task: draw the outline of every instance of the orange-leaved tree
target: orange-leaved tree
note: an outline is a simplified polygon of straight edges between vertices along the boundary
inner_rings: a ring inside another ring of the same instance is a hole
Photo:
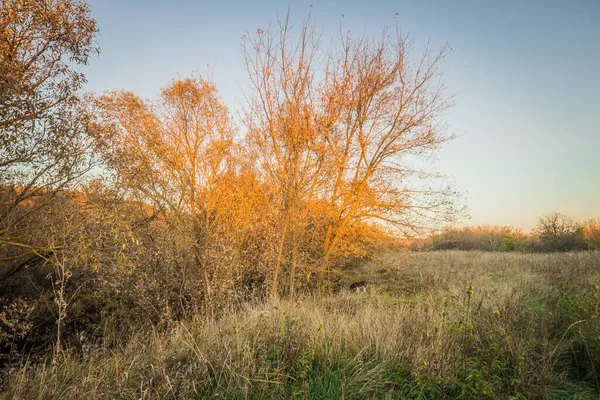
[[[158,100],[154,102],[144,101],[130,92],[118,92],[108,93],[98,98],[101,120],[106,133],[104,140],[107,161],[120,185],[130,189],[141,201],[150,202],[167,211],[178,220],[172,229],[181,231],[193,250],[196,267],[203,279],[205,305],[210,311],[211,293],[211,280],[207,256],[207,247],[220,217],[219,199],[215,187],[227,168],[227,159],[233,147],[234,129],[226,107],[218,95],[213,83],[200,77],[190,77],[173,81],[161,91]]]
[[[417,227],[415,216],[432,219],[447,218],[453,215],[453,193],[449,190],[428,185],[414,185],[419,178],[430,178],[434,175],[415,166],[415,160],[429,155],[452,136],[447,134],[437,118],[450,104],[445,96],[440,65],[450,48],[446,44],[435,52],[428,45],[417,59],[410,58],[411,41],[397,32],[384,31],[380,39],[354,38],[349,33],[341,35],[340,43],[322,51],[309,18],[301,25],[298,39],[294,37],[289,14],[274,28],[260,29],[245,42],[244,59],[252,90],[245,120],[248,130],[248,142],[266,180],[280,193],[279,204],[281,227],[278,255],[274,261],[270,295],[276,295],[281,265],[286,259],[284,247],[289,241],[290,289],[292,294],[298,241],[307,214],[318,208],[321,217],[316,239],[321,241],[320,269],[328,271],[330,258],[344,237],[348,237],[354,226],[361,223],[378,223],[384,228]]]
[[[97,28],[87,3],[79,0],[3,0],[0,4],[0,259],[7,268],[0,272],[3,281],[10,276],[26,268],[48,262],[48,258],[57,248],[48,243],[40,217],[60,189],[74,185],[93,168],[97,161],[93,156],[88,110],[77,95],[86,78],[80,71],[81,66],[87,64],[90,57],[98,51],[94,44]]]
[[[437,117],[450,105],[444,96],[444,87],[441,81],[440,64],[449,50],[447,44],[434,53],[428,45],[416,62],[411,60],[409,52],[411,44],[406,37],[384,30],[381,39],[353,38],[347,34],[338,48],[329,55],[322,90],[322,96],[327,139],[326,155],[330,171],[327,175],[330,179],[325,187],[324,195],[331,205],[332,214],[323,245],[323,260],[327,261],[347,228],[358,221],[373,220],[383,221],[386,226],[416,228],[415,221],[409,217],[415,215],[432,218],[448,217],[453,198],[443,190],[411,187],[410,182],[417,178],[430,178],[431,174],[411,166],[418,157],[426,156],[453,136],[446,134]]]
[[[245,41],[243,55],[252,90],[244,121],[248,129],[246,141],[250,152],[257,163],[265,182],[277,195],[272,202],[279,228],[276,257],[273,261],[273,273],[269,290],[271,297],[277,294],[281,265],[286,258],[290,260],[290,275],[289,293],[293,296],[296,270],[299,259],[298,242],[303,231],[306,214],[306,204],[315,198],[319,186],[323,179],[325,136],[319,123],[318,83],[315,79],[314,64],[318,49],[318,41],[308,20],[304,25],[298,40],[293,40],[289,16],[279,23],[279,36],[269,29],[266,31],[259,29],[254,39]],[[286,255],[287,247],[290,254]]]
[[[584,222],[582,227],[583,229],[583,233],[584,239],[589,249],[593,249],[600,250],[600,219],[589,219]]]

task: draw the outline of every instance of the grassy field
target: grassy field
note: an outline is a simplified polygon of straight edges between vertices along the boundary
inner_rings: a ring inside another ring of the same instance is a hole
[[[66,353],[61,362],[22,366],[5,377],[5,390],[0,397],[8,399],[154,399],[158,398],[289,399],[368,399],[505,398],[599,399],[600,380],[600,251],[560,254],[519,254],[453,251],[424,253],[408,252],[384,254],[341,276],[340,288],[362,279],[370,283],[367,293],[352,293],[346,290],[326,297],[304,297],[296,300],[250,305],[215,321],[191,321],[174,326],[166,332],[139,332],[126,338],[106,332],[105,343],[92,346],[82,354]]]

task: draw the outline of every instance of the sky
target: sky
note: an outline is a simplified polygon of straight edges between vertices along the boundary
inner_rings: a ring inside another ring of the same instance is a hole
[[[453,50],[444,63],[444,81],[455,103],[440,119],[456,137],[437,154],[435,168],[453,180],[457,189],[463,193],[471,218],[462,224],[513,225],[529,231],[540,215],[557,211],[581,220],[600,217],[600,0],[449,0],[289,1],[111,0],[89,0],[100,31],[97,41],[102,53],[84,71],[88,79],[87,91],[98,92],[121,89],[130,90],[145,98],[151,98],[172,79],[198,72],[211,75],[222,97],[235,114],[244,107],[244,91],[248,83],[241,59],[241,36],[265,27],[285,14],[290,5],[292,20],[300,24],[310,9],[315,26],[322,31],[323,40],[333,39],[341,26],[357,35],[379,36],[384,27],[397,24],[413,38],[417,50],[429,40],[434,47],[450,43]]]

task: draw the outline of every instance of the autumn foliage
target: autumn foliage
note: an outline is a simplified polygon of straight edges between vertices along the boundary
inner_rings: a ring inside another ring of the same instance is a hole
[[[382,30],[380,37],[355,36],[341,27],[339,37],[326,46],[309,16],[295,28],[289,14],[274,24],[242,36],[241,61],[246,70],[244,106],[233,110],[219,95],[217,83],[198,72],[166,82],[152,100],[124,90],[82,94],[86,78],[81,71],[98,53],[96,24],[86,0],[0,0],[0,398],[205,398],[358,398],[533,397],[579,373],[583,393],[599,369],[597,252],[574,252],[600,248],[600,220],[576,221],[559,213],[545,214],[531,234],[509,227],[446,228],[463,212],[456,192],[427,167],[429,157],[452,138],[440,118],[452,104],[443,82],[442,65],[450,46],[418,48],[399,28]],[[570,252],[557,255],[492,254],[483,252]],[[406,251],[479,250],[475,252],[419,253]],[[369,291],[357,295],[344,289],[359,286]]]
[[[454,192],[434,183],[437,177],[413,163],[451,139],[437,117],[450,106],[444,94],[440,66],[449,48],[427,48],[415,55],[411,41],[396,30],[384,30],[378,39],[343,34],[337,43],[324,49],[309,18],[296,30],[288,16],[271,28],[258,30],[244,39],[241,60],[247,71],[246,105],[235,114],[220,97],[215,82],[198,74],[168,82],[151,101],[126,91],[80,95],[86,77],[79,71],[98,51],[95,44],[97,27],[84,0],[7,0],[0,5],[0,97],[0,244],[1,304],[6,332],[0,339],[3,352],[27,336],[30,347],[52,338],[59,358],[63,342],[84,327],[119,325],[130,318],[161,326],[189,316],[214,317],[245,301],[331,291],[344,266],[367,255],[397,234],[453,218]]]

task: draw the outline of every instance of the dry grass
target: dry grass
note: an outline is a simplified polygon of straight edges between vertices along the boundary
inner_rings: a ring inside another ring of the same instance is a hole
[[[325,298],[314,297],[249,306],[215,321],[189,321],[165,333],[141,332],[123,339],[117,347],[97,345],[83,354],[66,354],[62,360],[33,366],[26,364],[6,377],[2,398],[40,399],[57,398],[77,399],[224,398],[355,398],[597,398],[597,373],[580,371],[586,356],[578,352],[576,328],[599,322],[589,317],[572,328],[572,322],[560,310],[560,282],[573,293],[582,293],[590,289],[589,282],[600,282],[600,251],[568,254],[524,254],[465,252],[407,253],[382,254],[367,265],[346,274],[343,285],[357,279],[371,282],[369,294],[356,294],[345,291]],[[590,341],[583,341],[589,352],[594,350]]]

